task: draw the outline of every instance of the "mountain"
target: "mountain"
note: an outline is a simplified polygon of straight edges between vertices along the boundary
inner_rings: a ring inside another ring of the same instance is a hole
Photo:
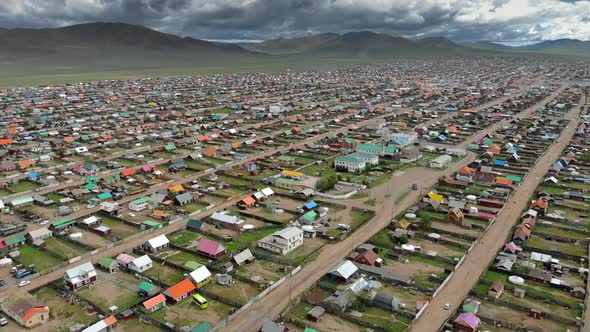
[[[435,51],[439,53],[454,53],[464,51],[463,47],[445,38],[434,37],[414,41],[401,37],[367,31],[358,32],[350,32],[342,35],[331,33],[315,35],[289,39],[275,39],[246,47],[248,50],[272,54],[299,54],[329,56],[348,56],[381,57],[400,55],[428,55]]]
[[[302,37],[289,39],[282,39],[282,38],[270,40],[255,44],[245,47],[249,50],[263,53],[274,54],[288,54],[303,53],[323,46],[337,39],[339,35],[331,33],[324,33],[326,34],[321,34]]]
[[[509,46],[497,43],[495,43],[487,41],[477,41],[475,42],[470,42],[462,43],[461,45],[465,47],[468,47],[478,49],[488,50],[503,51],[511,50],[514,48]]]
[[[530,45],[522,46],[514,48],[514,50],[521,51],[537,52],[547,54],[563,55],[582,56],[590,56],[590,41],[583,41],[575,39],[560,39],[556,40],[545,41],[538,43]]]
[[[260,54],[248,51],[236,45],[220,45],[210,42],[188,37],[181,37],[156,31],[142,26],[119,23],[107,23],[99,22],[57,28],[39,29],[0,29],[0,65],[9,64],[45,69],[50,66],[69,67],[83,66],[103,70],[133,68],[149,68],[170,66],[205,65],[222,65],[230,61],[234,62],[241,59],[259,58]]]
[[[519,53],[532,53],[556,55],[577,56],[587,57],[590,56],[590,41],[583,41],[575,39],[559,39],[557,40],[550,40],[528,45],[511,47],[506,45],[485,41],[471,42],[462,44],[463,46],[478,49],[498,51],[505,51]]]

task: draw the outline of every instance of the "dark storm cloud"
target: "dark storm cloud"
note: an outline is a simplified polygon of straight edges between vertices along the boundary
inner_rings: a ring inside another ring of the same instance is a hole
[[[144,25],[165,32],[200,38],[219,39],[231,38],[258,39],[299,36],[311,33],[368,30],[407,36],[446,36],[456,40],[490,40],[521,41],[570,37],[587,39],[590,34],[590,23],[587,16],[590,11],[590,0],[569,3],[556,0],[327,0],[27,0],[1,0],[0,5],[0,27],[56,27],[78,23],[98,21],[113,21]]]

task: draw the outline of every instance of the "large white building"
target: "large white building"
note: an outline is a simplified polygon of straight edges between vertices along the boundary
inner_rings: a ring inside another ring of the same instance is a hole
[[[303,232],[301,229],[294,227],[288,227],[278,231],[265,237],[258,241],[258,247],[283,255],[287,254],[303,244],[304,238]]]
[[[445,167],[449,165],[451,163],[452,159],[452,157],[448,155],[442,155],[429,162],[431,163],[429,164],[430,168],[440,169]]]
[[[336,169],[340,168],[344,168],[349,172],[356,172],[363,171],[367,165],[377,165],[379,162],[379,156],[375,154],[366,153],[362,152],[355,152],[345,156],[340,156],[335,159],[334,165]]]

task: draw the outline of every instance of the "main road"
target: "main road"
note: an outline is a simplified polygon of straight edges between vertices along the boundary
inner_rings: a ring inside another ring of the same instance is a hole
[[[447,321],[453,312],[444,310],[445,303],[451,304],[453,308],[459,307],[463,300],[477,283],[481,275],[487,268],[489,264],[496,256],[519,219],[521,212],[528,206],[530,198],[548,170],[562,152],[569,144],[575,132],[580,120],[579,115],[581,107],[585,102],[585,95],[578,105],[571,110],[566,117],[570,122],[562,132],[558,139],[546,151],[527,174],[515,193],[506,204],[506,207],[498,215],[495,221],[482,236],[472,251],[468,253],[463,262],[454,272],[450,280],[439,292],[422,314],[414,323],[411,330],[416,332],[431,331],[436,331]]]

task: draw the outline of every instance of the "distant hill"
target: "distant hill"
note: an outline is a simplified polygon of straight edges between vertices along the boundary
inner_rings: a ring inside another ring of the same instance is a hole
[[[231,44],[221,45],[202,40],[162,33],[142,26],[119,23],[104,23],[100,22],[75,25],[61,28],[41,29],[0,29],[0,62],[5,63],[63,65],[85,65],[110,68],[114,66],[121,68],[129,66],[141,66],[182,65],[199,63],[204,61],[219,64],[240,58],[259,57],[260,55]]]
[[[294,54],[354,56],[387,56],[417,54],[428,54],[433,51],[451,53],[465,51],[464,47],[444,38],[427,38],[414,41],[401,37],[367,31],[351,32],[342,35],[331,33],[288,39],[276,39],[245,47],[249,50],[273,54]]]
[[[462,44],[463,46],[472,48],[499,51],[535,53],[546,54],[575,56],[590,57],[590,41],[583,41],[575,39],[559,39],[555,40],[545,41],[529,45],[513,47],[501,44],[485,41],[471,42]]]

